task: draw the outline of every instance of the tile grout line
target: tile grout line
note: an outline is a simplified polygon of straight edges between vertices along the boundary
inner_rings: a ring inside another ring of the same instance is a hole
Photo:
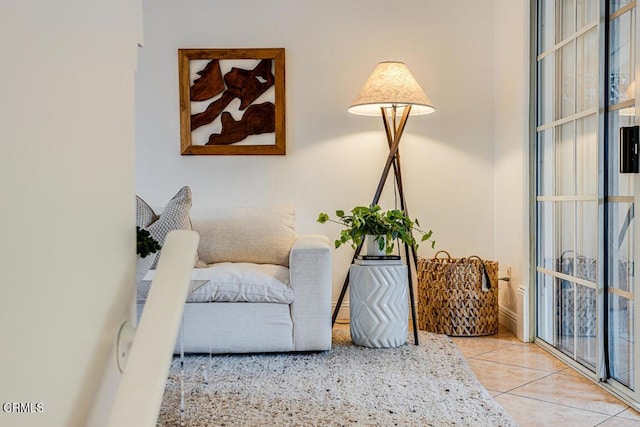
[[[568,379],[574,377],[569,374],[561,374],[566,369],[573,369],[568,366],[566,368],[560,371],[549,373],[546,375],[503,392],[503,394],[508,394],[512,396],[516,396],[558,405],[574,409],[589,411],[595,413],[612,417],[618,417],[627,410],[632,408],[624,402],[620,401],[625,407],[613,415],[606,413],[594,410],[582,408],[564,404],[560,404],[553,401],[525,396],[513,393],[517,389],[554,375],[562,375]],[[495,362],[483,359],[475,359],[477,360],[486,361],[508,366],[514,366],[524,368],[518,365],[513,365],[501,362]],[[532,368],[525,368],[526,369],[534,369]],[[539,371],[542,372],[549,372],[547,371]],[[619,418],[628,419],[623,417]]]
[[[500,395],[507,394],[510,396],[516,396],[521,398],[528,399],[560,406],[567,408],[576,409],[583,411],[587,411],[602,415],[606,415],[610,417],[614,417],[617,416],[630,408],[627,404],[625,408],[613,415],[589,409],[581,408],[569,405],[534,397],[524,396],[514,393],[513,392],[518,389],[554,375],[563,375],[570,378],[572,376],[555,372],[540,371],[536,369],[528,368],[501,362],[494,362],[489,360],[479,359],[475,359],[506,366],[516,366],[525,369],[531,369],[540,372],[545,372],[548,374],[524,383],[516,387],[514,387],[501,393]]]
[[[490,360],[478,358],[476,360],[499,364],[510,367],[515,367],[523,369],[527,369],[545,373],[550,374],[559,374],[561,370],[559,371],[550,371],[545,369],[533,368],[510,363],[498,362],[497,362]]]
[[[602,421],[597,424],[594,425],[594,427],[600,426],[601,425],[608,421],[609,421],[615,418],[615,416],[612,416]]]
[[[538,398],[519,395],[511,392],[516,389],[511,390],[503,393],[512,396],[521,398],[535,401],[549,404],[559,406],[565,408],[578,410],[600,415],[606,416],[610,418],[616,417],[617,415],[613,415],[606,413],[600,412],[595,410],[582,408],[545,400]]]
[[[626,405],[626,407],[619,412],[613,415],[597,411],[554,402],[538,398],[523,396],[512,392],[520,388],[554,375],[559,374],[559,372],[550,372],[537,370],[532,368],[522,367],[517,365],[513,365],[501,362],[496,362],[483,359],[476,359],[472,357],[473,359],[483,361],[494,363],[498,365],[509,366],[514,366],[546,373],[547,374],[534,380],[529,381],[517,386],[502,392],[498,390],[494,390],[500,393],[499,395],[492,397],[494,398],[505,394],[517,397],[560,406],[572,409],[576,409],[610,417],[611,418],[616,416],[627,410],[630,406]],[[564,374],[566,376],[570,378],[571,376]]]
[[[597,410],[581,408],[570,405],[557,403],[551,399],[550,394],[544,394],[542,399],[533,397],[522,396],[515,393],[516,390],[538,381],[546,379],[553,375],[562,375],[563,381],[572,382],[572,374],[564,372],[568,370],[576,371],[560,360],[550,355],[552,359],[562,362],[563,368],[555,371],[550,371],[491,360],[483,359],[490,353],[497,351],[502,351],[511,348],[515,345],[520,346],[523,350],[530,346],[526,343],[514,342],[510,340],[502,340],[487,337],[487,342],[494,345],[500,345],[505,344],[504,347],[500,347],[492,350],[479,353],[472,356],[464,356],[467,361],[473,361],[489,362],[506,367],[514,367],[537,372],[544,375],[536,379],[529,381],[503,392],[495,389],[491,390],[497,394],[491,397],[494,399],[506,396],[514,397],[556,406],[598,415],[606,417],[603,421],[594,424],[594,427],[613,420],[621,420],[638,422],[636,418],[627,418],[623,416],[624,412],[633,408],[622,401],[618,401],[625,407],[614,414],[604,413]],[[581,399],[578,403],[590,401],[587,399]],[[548,397],[551,400],[543,400]],[[481,383],[489,392],[485,385]]]
[[[495,351],[505,349],[511,347],[511,345],[509,346],[504,347],[497,349],[495,349],[472,355],[473,356],[465,356],[464,354],[462,355],[466,358],[476,358],[479,356],[491,353]],[[462,349],[458,346],[458,350],[459,349],[461,353],[463,353]]]
[[[626,408],[615,414],[614,416],[618,416],[627,410],[631,408],[630,406],[625,404]]]
[[[478,358],[475,356],[470,358],[473,359],[480,361],[492,363],[501,365],[505,366],[516,367],[523,369],[526,369],[544,373],[550,375],[559,373],[561,371],[548,371],[548,370],[532,368],[508,363]]]
[[[612,416],[617,417],[619,417],[625,419],[629,419],[620,415],[630,409],[634,409],[632,407],[621,401],[626,407],[619,412]],[[630,419],[636,421],[638,420],[632,419]]]
[[[534,380],[531,380],[522,384],[512,388],[504,392],[515,396],[519,396],[510,392],[512,392],[513,391],[517,389],[528,385],[548,377],[554,374],[548,374]],[[527,397],[525,396],[520,396],[521,397]]]

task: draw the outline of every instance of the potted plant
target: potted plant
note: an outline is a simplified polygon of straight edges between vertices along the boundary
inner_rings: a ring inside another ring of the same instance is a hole
[[[139,283],[144,277],[151,267],[156,257],[150,255],[155,253],[161,249],[161,246],[158,241],[151,236],[148,230],[143,229],[138,226],[136,227],[137,237],[137,249],[138,259],[136,273],[136,283]]]
[[[155,253],[161,249],[160,243],[150,235],[149,231],[136,226],[137,236],[137,253],[141,258],[145,258],[149,255]]]
[[[324,224],[328,221],[340,224],[346,227],[340,233],[340,238],[335,241],[335,247],[338,248],[342,245],[351,242],[351,246],[355,249],[362,243],[366,236],[369,243],[367,250],[367,255],[388,255],[392,253],[396,239],[411,246],[419,247],[418,243],[413,235],[415,233],[423,235],[419,242],[430,241],[432,249],[436,244],[431,238],[432,230],[426,231],[422,230],[417,219],[412,220],[401,210],[395,209],[384,212],[379,205],[366,206],[355,206],[348,215],[342,210],[336,210],[337,221],[332,219],[325,213],[320,213],[317,221]],[[375,248],[377,253],[371,253]]]

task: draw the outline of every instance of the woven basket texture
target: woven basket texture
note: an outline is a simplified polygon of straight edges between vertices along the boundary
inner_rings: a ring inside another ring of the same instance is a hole
[[[418,328],[426,331],[454,336],[478,336],[498,333],[498,262],[483,260],[477,257],[453,259],[445,251],[440,251],[431,259],[420,258],[417,267],[418,285]],[[483,270],[483,262],[492,286],[486,291],[482,289]],[[442,252],[446,253],[448,258],[436,257]]]

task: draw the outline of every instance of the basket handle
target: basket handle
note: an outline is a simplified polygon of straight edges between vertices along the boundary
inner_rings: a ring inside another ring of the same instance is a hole
[[[440,250],[434,254],[432,259],[436,259],[437,258],[439,254],[443,253],[447,255],[448,259],[451,259],[451,255],[445,250]]]
[[[570,253],[575,252],[572,250],[566,250],[561,254],[559,259],[562,260],[566,257],[564,256]]]

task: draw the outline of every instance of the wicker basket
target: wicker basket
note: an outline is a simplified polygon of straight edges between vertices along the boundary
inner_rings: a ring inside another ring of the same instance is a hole
[[[418,327],[430,332],[446,334],[452,336],[478,336],[498,333],[498,263],[494,261],[484,261],[478,257],[454,259],[445,251],[440,251],[431,259],[420,259],[418,263]],[[446,254],[448,258],[437,258],[440,253]],[[485,284],[483,291],[483,279]]]

